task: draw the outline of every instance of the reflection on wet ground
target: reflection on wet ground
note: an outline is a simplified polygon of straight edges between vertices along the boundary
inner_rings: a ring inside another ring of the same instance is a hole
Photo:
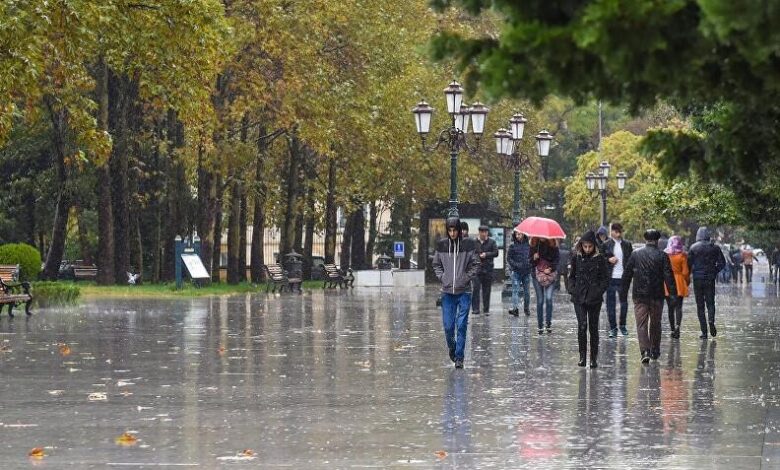
[[[155,467],[159,464],[208,468],[231,466],[314,468],[386,467],[449,468],[780,468],[780,301],[774,286],[748,287],[718,287],[719,333],[716,341],[700,342],[693,299],[685,303],[682,340],[672,341],[665,330],[660,361],[642,367],[635,335],[611,341],[603,336],[600,367],[592,371],[577,367],[576,325],[573,310],[564,295],[557,295],[552,335],[536,336],[535,317],[509,317],[494,292],[491,317],[471,317],[465,370],[455,370],[446,355],[435,289],[318,291],[279,296],[257,295],[187,300],[93,299],[75,307],[39,310],[31,319],[0,320],[1,461],[4,468],[28,468],[32,462],[51,468]],[[48,456],[31,462],[28,451],[41,446]],[[123,445],[115,439],[127,431],[139,439]]]

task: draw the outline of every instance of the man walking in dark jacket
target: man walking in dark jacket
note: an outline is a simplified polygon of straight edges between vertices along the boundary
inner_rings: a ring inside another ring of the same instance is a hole
[[[648,229],[644,235],[646,246],[632,253],[626,264],[622,278],[622,295],[627,296],[630,285],[633,279],[633,298],[637,332],[641,354],[641,362],[646,365],[651,359],[656,360],[660,355],[661,325],[661,318],[665,294],[664,283],[668,289],[670,299],[676,301],[676,285],[668,255],[659,249],[657,245],[661,233],[654,229]]]
[[[625,264],[630,257],[633,249],[631,244],[622,238],[623,228],[620,223],[613,223],[611,226],[611,238],[604,242],[603,253],[609,264],[610,280],[609,286],[606,293],[606,306],[608,319],[610,328],[609,337],[614,339],[618,334],[618,329],[623,336],[628,336],[627,323],[628,301],[626,296],[620,295],[622,278]],[[616,316],[616,310],[617,306],[616,295],[619,296],[620,306],[619,324]]]
[[[697,232],[696,241],[691,247],[688,256],[688,264],[693,282],[698,317],[701,331],[700,339],[708,339],[708,331],[707,327],[709,322],[709,334],[715,337],[717,333],[715,322],[715,278],[725,265],[725,259],[721,249],[712,242],[708,227],[700,227]],[[709,315],[709,320],[705,316],[705,304]]]
[[[478,230],[478,237],[476,241],[476,253],[480,261],[480,269],[479,273],[473,282],[472,307],[472,314],[480,314],[480,298],[482,301],[482,311],[489,316],[490,297],[493,278],[494,262],[494,258],[498,256],[498,250],[496,242],[489,235],[489,230],[487,226],[481,225]]]
[[[471,300],[471,281],[478,273],[480,264],[475,253],[475,242],[471,239],[462,239],[460,220],[456,217],[450,217],[446,221],[447,238],[440,240],[437,244],[433,262],[433,270],[437,277],[442,283],[442,315],[444,331],[450,359],[454,362],[456,368],[462,368],[465,354],[465,342],[468,324],[468,313]]]
[[[512,233],[513,241],[512,245],[508,248],[507,261],[511,269],[512,283],[512,304],[513,308],[509,310],[510,315],[519,316],[519,304],[520,290],[522,289],[524,312],[526,316],[530,316],[530,305],[531,265],[529,259],[529,254],[530,246],[528,242],[528,238],[523,234],[513,231]]]

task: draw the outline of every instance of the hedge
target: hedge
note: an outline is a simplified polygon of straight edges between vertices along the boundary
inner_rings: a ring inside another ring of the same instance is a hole
[[[75,303],[80,295],[80,290],[78,286],[71,283],[42,281],[33,283],[31,291],[34,304],[42,306],[53,305],[59,305]]]
[[[7,244],[0,246],[0,264],[7,265],[20,265],[20,280],[25,281],[29,281],[36,280],[41,270],[41,256],[37,249],[27,244],[21,243]]]

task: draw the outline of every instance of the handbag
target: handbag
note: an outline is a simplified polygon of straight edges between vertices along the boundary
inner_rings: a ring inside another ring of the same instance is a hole
[[[536,271],[535,273],[537,281],[541,287],[547,287],[553,284],[557,276],[557,272],[553,270],[549,274],[544,271],[551,266],[545,259],[540,259],[536,267]]]

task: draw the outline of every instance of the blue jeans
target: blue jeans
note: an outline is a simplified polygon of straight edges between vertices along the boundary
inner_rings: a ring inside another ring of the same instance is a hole
[[[616,279],[612,278],[610,281],[606,294],[606,305],[609,324],[611,330],[617,329],[618,325],[616,317],[616,294],[620,293],[622,283],[622,279]],[[620,309],[619,326],[624,327],[626,326],[628,307],[627,295],[625,298],[621,295],[617,295],[620,297]]]
[[[456,360],[463,360],[465,355],[465,346],[468,323],[468,315],[472,294],[470,293],[454,294],[442,293],[442,317],[445,336],[446,341],[449,351],[454,351],[454,356]],[[456,326],[457,328],[457,338],[456,335]]]
[[[535,276],[532,277],[536,298],[538,328],[543,329],[545,322],[542,320],[546,320],[548,327],[551,323],[553,304],[554,283],[546,287],[542,287],[538,282]],[[546,319],[544,313],[544,308],[546,304]]]
[[[531,277],[530,273],[522,275],[520,273],[512,271],[512,304],[514,309],[519,309],[520,295],[522,291],[524,310],[528,311],[530,307],[530,289]]]

